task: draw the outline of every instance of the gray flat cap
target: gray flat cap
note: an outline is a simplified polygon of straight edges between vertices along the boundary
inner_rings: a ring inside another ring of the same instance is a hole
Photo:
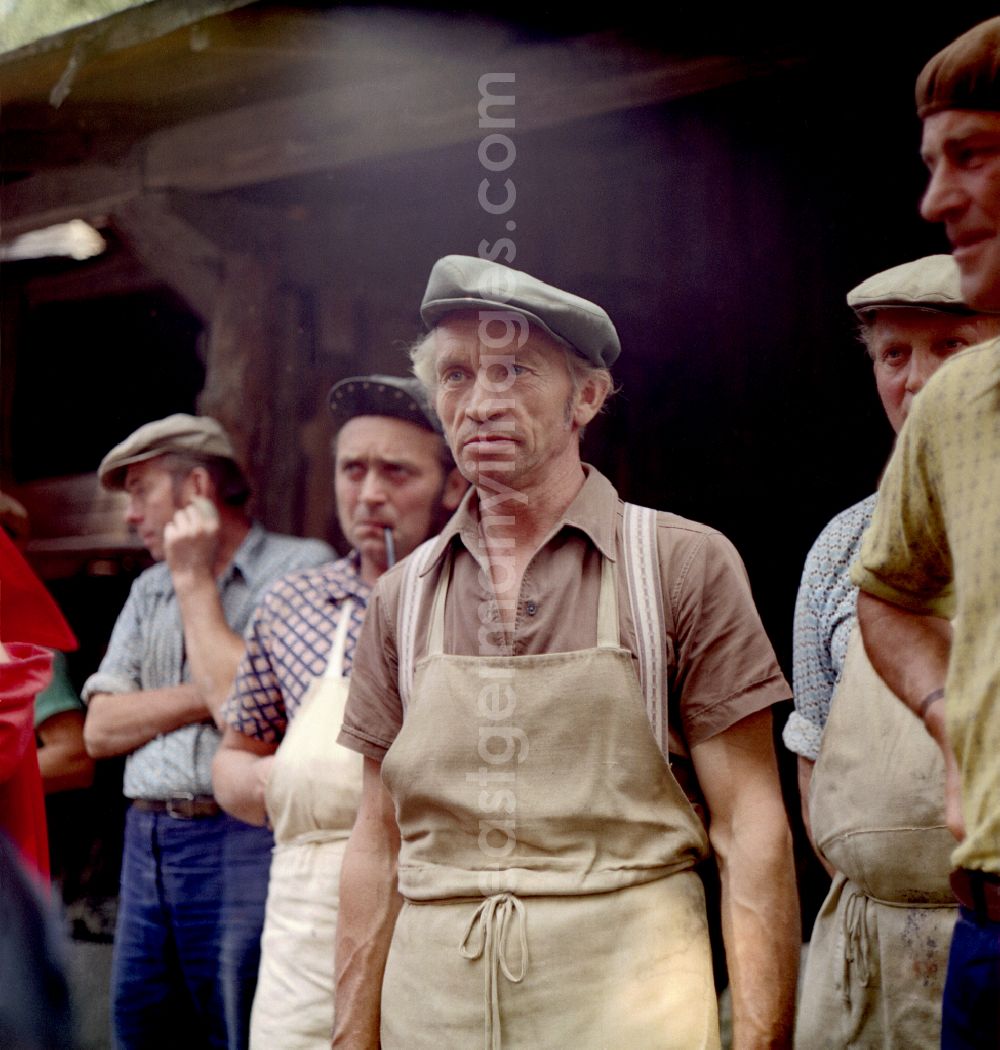
[[[870,277],[847,294],[847,304],[859,314],[878,309],[895,308],[924,309],[964,314],[975,313],[963,302],[960,285],[960,270],[951,255],[940,254],[926,257],[896,266]]]
[[[433,266],[421,307],[421,317],[429,329],[450,313],[465,310],[510,310],[522,315],[551,336],[597,366],[609,367],[619,355],[621,348],[616,330],[608,314],[599,306],[587,300],[549,285],[530,275],[489,260],[459,255],[449,255],[438,260]]]
[[[231,441],[222,427],[215,419],[205,416],[198,417],[179,413],[143,425],[107,453],[98,469],[99,482],[108,490],[123,489],[127,467],[169,452],[185,453],[205,457],[223,458],[238,463]]]
[[[441,434],[441,425],[428,403],[422,386],[416,378],[373,374],[345,378],[334,385],[329,392],[329,406],[338,428],[355,416],[386,416],[403,420]]]

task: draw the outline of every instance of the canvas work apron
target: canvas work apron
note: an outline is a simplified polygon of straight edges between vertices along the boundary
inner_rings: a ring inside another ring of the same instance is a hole
[[[944,823],[944,766],[938,747],[913,713],[888,689],[871,666],[855,624],[810,786],[810,817],[816,846],[838,871],[816,921],[810,943],[799,1007],[795,1046],[808,1050],[856,1047],[877,1050],[935,1050],[940,1045],[941,1003],[949,946],[956,913],[948,881],[953,840]]]
[[[328,1050],[333,1018],[334,942],[339,903],[339,882],[342,857],[360,800],[363,757],[335,743],[343,718],[349,680],[343,676],[344,651],[353,602],[343,603],[325,674],[311,683],[275,757],[266,791],[266,805],[275,836],[261,948],[260,972],[251,1018],[250,1050]]]
[[[595,649],[516,657],[447,655],[443,651],[444,613],[451,563],[441,574],[432,606],[428,653],[417,665],[407,717],[383,764],[382,776],[395,802],[400,833],[399,886],[404,902],[393,935],[383,984],[381,1045],[386,1050],[467,1050],[475,1045],[533,1050],[653,1050],[718,1048],[719,1030],[702,886],[691,867],[707,848],[704,830],[653,738],[630,653],[620,647],[614,566],[604,560]]]

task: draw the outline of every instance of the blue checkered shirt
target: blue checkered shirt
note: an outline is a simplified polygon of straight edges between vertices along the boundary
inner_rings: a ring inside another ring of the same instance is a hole
[[[327,565],[290,574],[275,583],[264,596],[246,633],[247,651],[239,667],[233,691],[224,707],[225,722],[239,733],[269,743],[281,743],[289,721],[293,718],[312,680],[324,674],[343,603],[348,598],[355,599],[345,647],[345,674],[350,668],[354,650],[372,588],[360,579],[358,554],[354,553]]]
[[[172,687],[190,680],[180,614],[169,569],[162,561],[138,576],[113,630],[108,649],[98,671],[86,681],[82,694],[85,701],[97,693],[126,693]],[[123,786],[124,794],[131,798],[161,799],[182,794],[212,795],[211,764],[221,737],[213,722],[190,724],[156,737],[127,756]],[[325,542],[270,533],[255,523],[217,581],[224,615],[230,628],[242,634],[263,592],[277,578],[291,571],[327,561],[333,552]]]
[[[795,605],[793,648],[793,684],[795,708],[784,727],[783,741],[790,750],[813,761],[817,759],[834,692],[844,666],[849,638],[856,619],[857,589],[850,579],[850,568],[858,553],[863,535],[871,521],[877,494],[873,494],[834,517],[820,534],[807,556]]]

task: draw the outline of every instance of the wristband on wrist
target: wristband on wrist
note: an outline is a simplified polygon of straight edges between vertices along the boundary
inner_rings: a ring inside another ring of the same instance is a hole
[[[922,701],[919,707],[919,716],[922,720],[926,720],[926,714],[930,706],[938,700],[943,698],[945,694],[944,688],[938,688],[929,693]]]

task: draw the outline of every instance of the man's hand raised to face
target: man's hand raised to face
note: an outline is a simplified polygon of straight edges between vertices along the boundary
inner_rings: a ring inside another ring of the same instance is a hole
[[[196,495],[188,505],[178,510],[164,529],[164,543],[165,557],[176,587],[187,579],[207,576],[213,580],[215,563],[219,545],[220,521],[218,510],[210,500]]]

